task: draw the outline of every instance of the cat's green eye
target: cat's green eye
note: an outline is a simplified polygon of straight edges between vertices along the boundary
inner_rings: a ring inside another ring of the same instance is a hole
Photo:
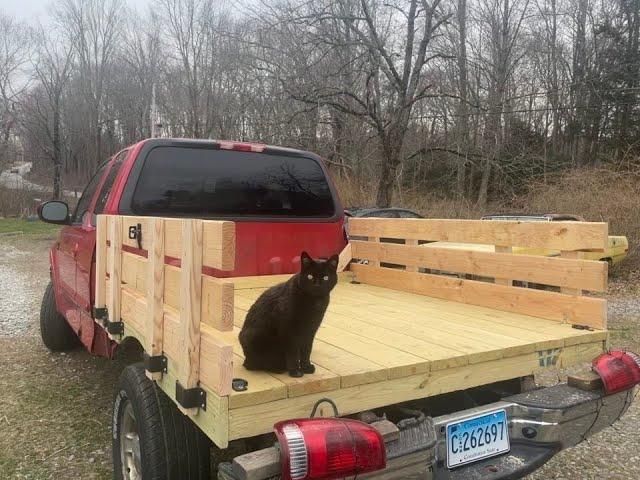
[[[328,281],[329,278],[326,274],[323,278],[324,281]]]
[[[307,279],[312,280],[313,280],[313,276],[312,274],[308,274],[307,277]]]

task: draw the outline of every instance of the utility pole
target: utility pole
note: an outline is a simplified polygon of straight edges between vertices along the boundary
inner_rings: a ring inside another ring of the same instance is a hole
[[[151,138],[156,138],[161,136],[163,124],[159,121],[158,117],[156,99],[156,87],[155,82],[152,85],[152,96],[150,108],[150,124]]]
[[[156,100],[155,81],[152,85],[152,96],[150,108],[150,128],[151,138],[156,138],[156,133],[155,129],[156,125]]]

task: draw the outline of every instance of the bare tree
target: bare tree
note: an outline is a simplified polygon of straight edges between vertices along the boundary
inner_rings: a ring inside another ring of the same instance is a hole
[[[124,143],[132,143],[142,138],[151,137],[151,129],[150,122],[152,95],[155,85],[156,91],[160,92],[163,81],[162,75],[165,64],[162,54],[162,46],[160,36],[161,26],[157,13],[151,8],[147,16],[142,17],[134,13],[130,14],[126,23],[125,37],[122,45],[117,54],[118,73],[114,80],[114,92],[111,103],[119,120],[120,130]]]
[[[492,169],[498,162],[505,135],[505,127],[509,114],[507,110],[509,106],[507,97],[510,81],[513,77],[515,67],[522,58],[522,54],[517,51],[519,38],[523,21],[527,12],[529,0],[484,0],[480,12],[481,17],[486,24],[489,35],[489,56],[484,58],[487,66],[486,71],[489,81],[488,108],[484,135],[487,154],[484,161],[477,201],[478,205],[482,207],[486,204]]]
[[[384,3],[368,0],[340,0],[336,2],[320,2],[305,10],[306,5],[293,4],[279,10],[272,9],[268,12],[272,17],[268,29],[278,28],[287,37],[294,29],[304,40],[295,47],[308,74],[291,77],[290,63],[282,63],[282,51],[278,52],[280,45],[270,46],[277,53],[268,60],[275,63],[275,75],[285,83],[284,87],[293,98],[308,105],[322,105],[364,120],[372,127],[380,146],[380,165],[378,172],[376,203],[381,206],[389,206],[403,156],[403,148],[413,108],[415,104],[436,94],[435,87],[423,74],[426,65],[442,55],[433,47],[432,41],[449,17],[449,13],[442,9],[440,0],[414,0]],[[354,52],[341,62],[335,50],[350,47]],[[345,80],[344,71],[349,68],[359,71],[359,75]],[[330,81],[320,82],[317,78],[309,78],[309,72],[315,72]],[[296,54],[287,49],[285,54],[295,59]],[[330,58],[331,62],[322,60]]]
[[[184,127],[186,136],[205,137],[210,135],[214,127],[214,113],[218,105],[218,91],[223,87],[218,83],[225,72],[219,70],[221,34],[220,36],[220,24],[225,18],[225,12],[216,6],[212,0],[156,0],[167,28],[169,41],[167,47],[174,61],[172,73],[176,81],[174,94],[184,91],[187,120]]]
[[[33,92],[25,106],[28,113],[23,120],[28,129],[35,130],[34,137],[39,137],[44,154],[51,159],[53,166],[53,198],[57,199],[61,198],[61,176],[63,164],[62,126],[63,100],[64,91],[70,78],[73,59],[73,47],[63,42],[51,42],[44,27],[40,26],[36,36],[37,58],[33,68],[37,88]]]
[[[31,41],[29,29],[25,26],[0,12],[0,165],[5,164],[5,157],[9,144],[9,140],[15,129],[17,104],[20,94],[26,86],[24,80],[24,69],[29,59]]]
[[[124,15],[124,0],[61,0],[56,4],[55,17],[62,31],[66,32],[75,52],[79,82],[89,115],[89,133],[94,142],[86,165],[88,174],[103,158],[103,133],[106,123],[114,119],[105,118],[105,98],[111,70],[111,63],[118,47]]]

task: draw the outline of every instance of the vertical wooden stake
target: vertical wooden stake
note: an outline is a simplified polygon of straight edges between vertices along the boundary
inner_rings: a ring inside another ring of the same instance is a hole
[[[406,245],[417,246],[419,245],[418,240],[414,239],[406,239],[405,242]],[[407,265],[406,267],[406,271],[413,272],[418,272],[419,268],[415,266],[411,266]]]
[[[369,260],[369,265],[376,267],[380,267],[380,262],[377,258],[376,260]],[[379,242],[381,238],[377,237],[368,237],[368,241],[371,242]]]
[[[512,247],[508,246],[500,246],[496,245],[495,248],[495,252],[498,253],[512,253]],[[494,281],[496,284],[512,286],[513,284],[513,279],[501,279],[495,278]]]
[[[163,319],[164,287],[164,258],[165,254],[164,241],[164,219],[160,218],[154,218],[151,222],[151,240],[148,252],[146,286],[147,284],[147,313],[148,317],[146,320],[146,350],[149,356],[155,356],[162,355],[163,351],[163,329],[164,323]],[[162,372],[157,372],[153,373],[147,372],[147,376],[151,379],[156,380],[162,378]]]
[[[202,220],[190,220],[184,219],[182,225],[181,288],[181,300],[180,317],[181,329],[183,333],[180,382],[185,389],[197,387],[199,379],[201,307],[202,285],[202,265],[203,235]],[[184,412],[191,415],[197,414],[197,409],[190,409]]]
[[[109,261],[110,283],[110,304],[108,307],[108,316],[110,322],[121,322],[120,310],[121,304],[121,283],[122,249],[122,217],[118,216],[109,217],[110,223],[110,250]],[[111,334],[109,338],[114,338]]]
[[[561,251],[560,255],[562,258],[577,259],[582,259],[584,256],[583,252],[577,251]],[[582,295],[582,290],[578,289],[562,287],[560,292],[569,295]]]
[[[352,248],[351,243],[347,243],[347,244],[344,248],[339,255],[339,259],[337,269],[338,273],[343,271],[347,268],[350,263],[352,259]]]
[[[95,279],[95,295],[94,306],[97,308],[102,308],[106,307],[106,279],[107,251],[107,217],[103,215],[98,215],[96,229],[96,256]]]

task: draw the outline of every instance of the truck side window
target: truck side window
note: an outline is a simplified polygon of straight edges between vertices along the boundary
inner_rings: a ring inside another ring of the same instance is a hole
[[[127,157],[128,151],[123,151],[115,158],[109,171],[106,176],[105,181],[97,199],[93,214],[99,214],[103,212],[108,198],[113,186],[116,177],[125,158]]]
[[[85,189],[76,207],[72,222],[74,224],[81,224],[84,215],[88,209],[94,194],[106,169],[109,164],[107,161],[98,170],[95,175],[94,175]]]

